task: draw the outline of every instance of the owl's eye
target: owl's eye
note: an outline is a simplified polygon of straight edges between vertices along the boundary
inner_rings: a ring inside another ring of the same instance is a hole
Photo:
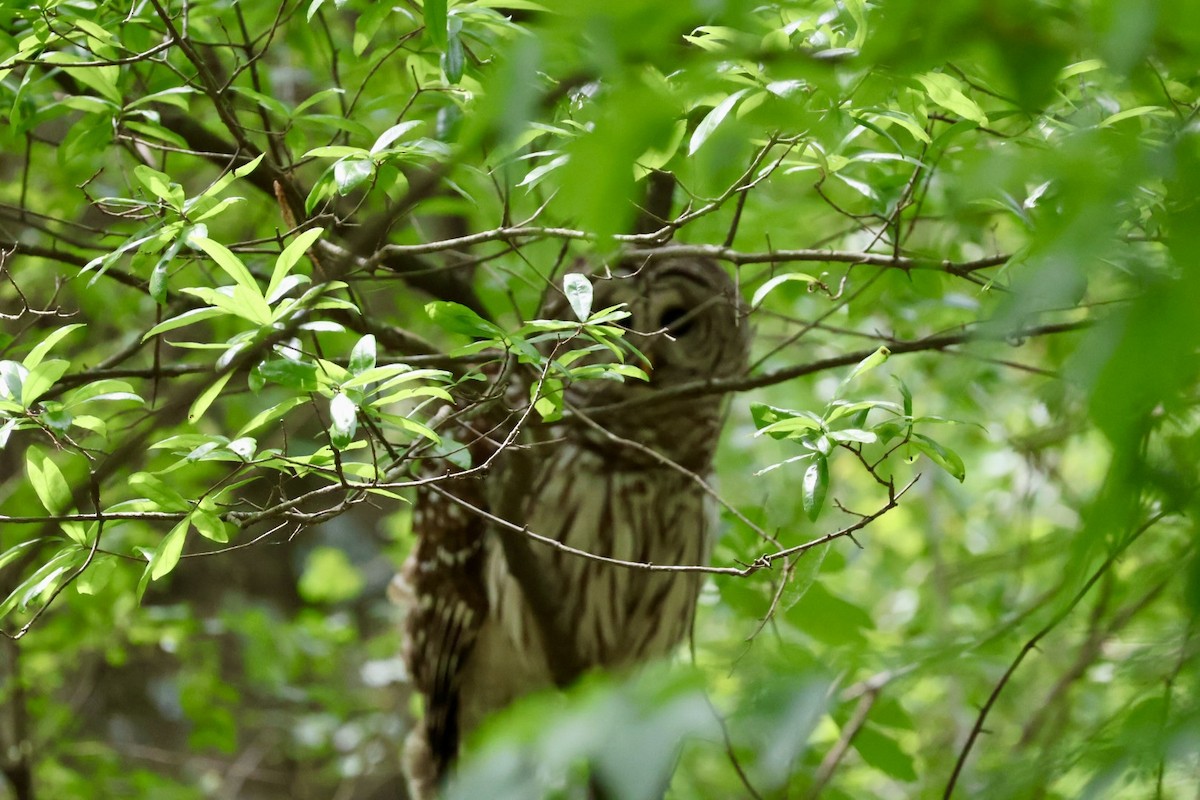
[[[660,329],[667,329],[669,333],[675,336],[686,335],[692,326],[694,319],[686,308],[678,306],[671,306],[664,310],[660,316],[659,325]]]

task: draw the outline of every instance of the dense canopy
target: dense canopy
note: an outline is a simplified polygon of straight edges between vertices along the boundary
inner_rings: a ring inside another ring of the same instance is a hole
[[[10,798],[365,798],[401,796],[400,744],[414,717],[387,583],[413,545],[410,499],[424,461],[455,450],[431,415],[444,402],[466,412],[497,380],[496,364],[509,354],[537,375],[534,413],[570,419],[561,389],[569,381],[645,379],[615,309],[591,308],[589,283],[567,279],[570,319],[536,320],[539,298],[571,267],[691,255],[715,258],[735,277],[755,342],[750,372],[677,390],[733,393],[717,466],[722,526],[690,648],[638,675],[592,676],[570,693],[529,698],[483,730],[448,797],[577,797],[589,768],[625,798],[673,797],[1178,797],[1200,780],[1200,533],[1200,360],[1200,6],[1190,0],[834,0],[638,2],[235,0],[0,0],[0,766]],[[622,354],[623,361],[578,359],[590,347]]]

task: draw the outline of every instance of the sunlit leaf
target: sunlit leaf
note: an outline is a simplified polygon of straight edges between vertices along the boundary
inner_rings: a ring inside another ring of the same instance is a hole
[[[142,338],[145,339],[211,318],[221,316],[226,312],[215,308],[202,308],[188,311],[164,321],[151,328]]]
[[[309,398],[303,397],[294,397],[270,407],[262,411],[239,429],[236,436],[240,438],[260,428],[268,423],[282,418],[291,410],[307,402]]]
[[[58,466],[48,457],[35,448],[30,448],[26,453],[26,473],[32,486],[44,508],[52,515],[61,514],[70,508],[73,502],[70,489]]]
[[[376,341],[373,335],[368,334],[360,338],[352,350],[348,367],[351,374],[358,375],[374,368],[376,363]]]
[[[891,353],[890,349],[885,346],[881,346],[865,358],[860,361],[851,371],[843,381],[842,386],[844,387],[859,376],[881,365],[890,357]]]
[[[932,72],[917,76],[917,80],[922,84],[932,101],[943,108],[957,115],[981,125],[988,125],[988,118],[976,103],[963,93],[961,83],[953,77],[944,73]]]
[[[786,273],[772,278],[765,282],[755,292],[751,301],[751,307],[757,307],[775,289],[782,284],[790,282],[802,282],[809,285],[819,283],[819,279],[804,273]]]
[[[29,352],[21,362],[27,370],[32,370],[39,365],[47,354],[52,349],[65,337],[76,330],[86,326],[81,323],[63,325],[52,331]]]
[[[195,422],[202,417],[224,388],[234,373],[227,372],[218,376],[196,399],[189,408],[188,417],[189,422]]]
[[[180,560],[188,531],[191,525],[190,518],[185,518],[175,525],[159,544],[150,560],[148,568],[151,580],[156,581],[169,574],[175,569]]]
[[[202,235],[194,235],[189,238],[189,243],[202,250],[212,258],[214,262],[232,278],[237,285],[242,286],[255,294],[259,294],[257,283],[245,266],[227,247]]]
[[[70,366],[70,361],[58,359],[53,359],[46,361],[42,361],[25,376],[21,389],[21,404],[28,408],[47,392],[65,373]]]
[[[330,437],[335,447],[344,448],[353,441],[357,427],[357,405],[343,392],[338,392],[333,395],[329,405],[330,422],[329,429]]]
[[[338,193],[342,195],[347,194],[371,180],[375,174],[375,165],[371,159],[347,157],[335,163],[333,167],[333,179]]]
[[[423,124],[420,120],[411,120],[405,122],[399,123],[389,128],[380,135],[370,149],[370,153],[374,155],[387,149],[395,142]]]
[[[580,321],[586,321],[591,311],[593,291],[590,281],[584,276],[577,273],[569,273],[563,277],[563,288],[570,307]]]
[[[276,261],[265,296],[269,299],[275,296],[284,280],[298,261],[312,246],[320,236],[324,233],[324,229],[319,227],[307,230],[300,234],[281,252]]]

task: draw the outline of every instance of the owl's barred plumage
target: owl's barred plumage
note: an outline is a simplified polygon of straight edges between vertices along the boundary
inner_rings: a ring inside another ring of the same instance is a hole
[[[605,407],[694,381],[734,376],[745,370],[748,337],[731,279],[713,262],[701,259],[664,259],[621,270],[595,284],[595,308],[627,303],[629,339],[648,358],[650,382],[586,381],[567,387],[566,405],[584,415],[597,410],[594,422],[535,423],[530,415],[512,443],[501,446],[523,409],[494,409],[494,417],[455,438],[468,441],[474,464],[490,463],[486,471],[421,489],[413,521],[418,543],[399,581],[409,595],[405,655],[415,688],[425,697],[425,719],[410,739],[406,758],[414,797],[430,799],[458,752],[460,741],[488,715],[527,693],[552,686],[565,686],[590,667],[619,669],[668,654],[689,634],[702,574],[636,571],[548,547],[519,532],[524,529],[598,556],[654,564],[702,564],[710,554],[716,509],[694,476],[708,477],[723,417],[723,396],[709,392],[603,412]],[[541,315],[561,319],[571,315],[561,295],[546,302]],[[498,524],[485,515],[509,521],[516,530]],[[527,386],[510,396],[528,398]]]

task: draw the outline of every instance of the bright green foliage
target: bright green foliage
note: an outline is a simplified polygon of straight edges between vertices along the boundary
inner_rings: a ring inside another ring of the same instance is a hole
[[[945,0],[797,0],[779,3],[489,0],[91,3],[0,0],[0,624],[0,762],[10,796],[146,798],[360,798],[399,789],[399,744],[412,718],[387,582],[412,545],[410,491],[430,456],[474,468],[436,412],[450,404],[461,419],[516,369],[534,378],[531,401],[541,420],[572,420],[564,387],[575,380],[647,381],[623,308],[593,309],[591,282],[566,268],[672,255],[713,257],[735,271],[756,340],[752,373],[736,382],[718,469],[724,521],[689,655],[635,677],[595,676],[574,692],[529,699],[482,730],[449,797],[577,797],[590,769],[622,798],[651,798],[670,779],[669,797],[1176,797],[1194,792],[1200,718],[1200,494],[1200,5],[1190,0]],[[563,292],[571,319],[537,319],[542,292]],[[670,209],[649,201],[666,172],[677,183]]]

